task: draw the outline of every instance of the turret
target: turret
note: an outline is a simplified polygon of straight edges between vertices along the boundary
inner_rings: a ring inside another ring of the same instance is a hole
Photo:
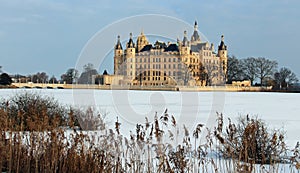
[[[215,52],[214,44],[212,43],[211,42],[211,47],[210,48],[212,52]]]
[[[222,34],[221,38],[221,42],[219,46],[218,47],[218,55],[220,58],[221,66],[223,71],[222,71],[226,78],[225,77],[225,82],[227,79],[226,75],[227,77],[227,47],[224,42],[224,37]]]
[[[184,37],[179,47],[180,54],[183,62],[187,62],[188,63],[190,59],[189,57],[190,51],[191,50],[190,47],[190,42],[188,40],[187,35],[187,31],[184,31]]]
[[[195,21],[194,27],[194,31],[192,36],[191,37],[191,44],[193,45],[197,44],[201,42],[200,37],[198,33],[198,28],[197,21]]]
[[[124,62],[123,59],[123,51],[120,39],[120,37],[118,34],[117,41],[117,42],[115,46],[114,53],[114,74],[116,75],[122,73],[118,70],[120,70],[120,67],[123,62]]]
[[[137,52],[141,52],[139,51],[144,48],[144,46],[148,45],[149,43],[146,36],[144,35],[143,30],[139,36],[138,35],[136,46]]]
[[[127,76],[130,76],[134,78],[135,76],[136,69],[135,56],[136,50],[134,42],[133,43],[132,33],[130,33],[130,38],[126,46],[125,56],[127,64]]]
[[[184,31],[184,37],[182,42],[182,46],[186,46],[185,47],[189,46],[189,42],[187,38],[187,31]]]
[[[183,55],[188,55],[190,52],[190,42],[188,40],[187,35],[187,31],[184,31],[184,36],[183,40],[180,45],[180,53]]]

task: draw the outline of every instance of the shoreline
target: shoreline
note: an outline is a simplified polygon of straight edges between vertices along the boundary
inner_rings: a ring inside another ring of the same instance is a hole
[[[102,85],[80,84],[49,84],[37,83],[39,84],[31,83],[13,83],[9,86],[0,86],[0,89],[16,89],[20,88],[29,89],[85,89],[108,90],[137,90],[160,91],[170,91],[197,92],[266,92],[289,93],[300,93],[300,90],[275,90],[270,87],[263,87],[257,86],[247,87],[233,86],[229,85],[221,86],[203,86],[199,87],[179,86],[135,86],[137,85],[131,86],[109,85]]]

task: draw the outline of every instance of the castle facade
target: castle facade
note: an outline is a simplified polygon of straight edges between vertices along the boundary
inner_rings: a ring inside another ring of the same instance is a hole
[[[109,76],[118,80],[114,83],[118,85],[140,85],[151,86],[174,85],[200,86],[211,85],[224,85],[226,81],[227,65],[227,47],[224,42],[224,36],[221,37],[221,41],[216,52],[215,51],[214,45],[207,42],[203,42],[199,36],[197,22],[195,22],[193,33],[189,41],[186,30],[184,32],[184,36],[182,40],[177,39],[177,43],[166,43],[157,41],[153,44],[149,43],[146,35],[142,32],[137,38],[136,42],[134,42],[132,34],[130,32],[130,37],[124,48],[124,50],[120,40],[120,36],[118,36],[116,44],[114,48],[114,75]]]

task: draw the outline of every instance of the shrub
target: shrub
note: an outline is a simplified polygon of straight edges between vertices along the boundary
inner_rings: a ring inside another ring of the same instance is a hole
[[[6,121],[1,121],[0,123],[1,127],[5,127],[14,130],[37,131],[56,128],[60,126],[66,125],[67,119],[67,110],[58,103],[58,101],[51,97],[43,96],[36,93],[25,92],[16,95],[12,97],[7,100],[2,101],[0,107],[1,115],[0,113],[1,119],[6,119]]]
[[[219,126],[215,132],[215,135],[220,143],[221,144],[219,148],[224,157],[237,159],[244,162],[251,163],[267,164],[283,162],[282,155],[287,152],[285,141],[285,136],[283,130],[269,130],[265,124],[261,119],[255,118],[251,118],[247,115],[246,117],[240,117],[238,120],[237,125],[231,122],[229,118],[229,122],[225,132],[222,131],[222,125],[223,119],[222,114],[219,114],[218,117]]]

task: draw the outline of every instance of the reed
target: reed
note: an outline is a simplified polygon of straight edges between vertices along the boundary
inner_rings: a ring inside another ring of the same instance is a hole
[[[191,133],[186,126],[180,127],[173,115],[169,115],[168,109],[160,115],[156,114],[151,122],[146,116],[145,121],[137,124],[135,129],[131,131],[130,136],[123,136],[121,132],[122,125],[117,117],[112,130],[105,123],[103,117],[92,108],[82,110],[60,105],[55,99],[39,95],[35,93],[23,93],[1,102],[0,111],[0,171],[5,172],[125,172],[205,172],[300,172],[300,149],[299,142],[292,150],[287,147],[283,130],[272,130],[267,128],[266,123],[255,117],[246,116],[238,119],[236,124],[230,119],[225,123],[222,114],[218,114],[215,129],[210,129],[200,122]],[[199,140],[204,131],[207,131],[204,142]]]

